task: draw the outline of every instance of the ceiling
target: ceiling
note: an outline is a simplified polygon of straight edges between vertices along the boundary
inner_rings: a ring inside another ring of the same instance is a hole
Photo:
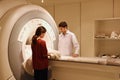
[[[28,1],[30,3],[38,4],[45,5],[51,5],[56,4],[69,3],[78,2],[83,1],[87,1],[85,0],[44,0],[44,3],[42,3],[42,0],[25,0]]]

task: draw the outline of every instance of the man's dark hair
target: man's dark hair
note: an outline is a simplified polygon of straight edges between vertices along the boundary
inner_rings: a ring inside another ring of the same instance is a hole
[[[63,21],[59,23],[59,27],[64,27],[65,28],[66,26],[66,29],[68,25],[67,24],[65,21]]]

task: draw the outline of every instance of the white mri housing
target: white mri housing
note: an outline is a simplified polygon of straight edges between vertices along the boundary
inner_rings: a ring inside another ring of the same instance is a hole
[[[4,11],[1,15],[0,24],[0,66],[1,71],[0,72],[0,76],[1,80],[21,80],[22,76],[24,79],[25,80],[30,79],[30,77],[24,73],[23,72],[22,65],[23,59],[23,55],[22,55],[24,51],[23,52],[24,45],[25,45],[28,38],[29,38],[27,35],[27,38],[21,38],[20,39],[22,30],[24,34],[21,35],[25,36],[23,35],[25,34],[29,34],[23,30],[25,28],[25,24],[32,20],[42,20],[44,22],[48,23],[49,25],[48,27],[51,27],[53,34],[55,38],[53,41],[53,37],[50,39],[48,39],[52,41],[48,43],[51,43],[52,48],[56,49],[57,47],[57,40],[58,32],[55,21],[54,20],[51,16],[46,10],[41,7],[36,5],[28,4],[21,2],[21,5],[19,1],[17,3],[17,1],[10,4],[7,8],[3,8],[3,10]],[[47,34],[49,37],[49,38],[53,35],[50,35],[49,30]],[[4,5],[2,5],[2,7],[6,6]],[[45,27],[48,29],[47,26]],[[8,3],[5,4],[7,5]],[[30,33],[32,32],[31,30]]]

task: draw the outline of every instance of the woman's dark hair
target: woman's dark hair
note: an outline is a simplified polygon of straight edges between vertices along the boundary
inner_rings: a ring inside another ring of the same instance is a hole
[[[63,21],[59,23],[59,27],[64,27],[65,28],[66,27],[67,29],[68,24],[67,26],[67,22]]]
[[[32,38],[32,43],[35,44],[36,44],[37,39],[41,34],[46,32],[46,29],[42,26],[41,26],[37,28],[35,33],[33,37]]]

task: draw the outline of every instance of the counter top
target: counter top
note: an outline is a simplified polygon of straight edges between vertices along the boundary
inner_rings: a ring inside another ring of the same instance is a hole
[[[120,66],[120,59],[111,58],[107,58],[93,57],[79,57],[65,56],[61,56],[61,57],[57,59],[52,59],[54,60],[63,61],[67,61],[78,62],[91,63],[98,64],[109,65],[116,66]]]

